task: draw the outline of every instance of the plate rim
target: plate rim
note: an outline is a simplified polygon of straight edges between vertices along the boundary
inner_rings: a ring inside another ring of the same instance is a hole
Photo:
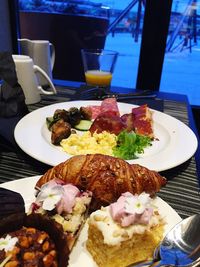
[[[16,142],[21,149],[27,154],[37,160],[50,166],[54,166],[67,159],[73,156],[61,151],[56,151],[57,149],[53,147],[53,145],[49,144],[46,147],[47,143],[46,140],[43,140],[42,145],[52,153],[52,159],[49,153],[43,157],[37,151],[31,151],[37,149],[36,145],[34,140],[31,140],[34,142],[35,148],[30,149],[26,143],[20,137],[23,133],[23,124],[27,124],[27,120],[31,120],[44,112],[48,112],[48,110],[52,110],[58,108],[61,106],[66,106],[66,110],[67,109],[73,106],[96,105],[100,105],[102,101],[98,100],[90,100],[84,101],[79,100],[75,101],[69,101],[56,103],[43,107],[37,109],[31,112],[26,115],[19,121],[15,127],[14,132],[14,137]],[[132,164],[136,163],[144,166],[148,168],[159,172],[167,170],[175,167],[185,162],[191,158],[195,153],[197,149],[198,145],[197,138],[194,132],[186,124],[179,120],[163,112],[152,109],[154,116],[160,116],[165,119],[170,120],[177,125],[177,128],[180,127],[186,131],[187,135],[190,139],[190,145],[185,154],[183,153],[176,160],[175,156],[173,160],[168,160],[169,162],[164,161],[160,162],[160,166],[155,163],[159,160],[159,155],[157,158],[151,157],[150,159],[146,158],[140,158],[136,160],[128,160],[128,162]],[[137,107],[138,105],[120,102],[117,102],[120,110],[120,106],[131,109],[133,107]],[[38,125],[40,132],[45,121],[43,117],[44,122]],[[182,139],[178,141],[182,141],[182,145],[189,144],[185,138],[183,143]],[[41,132],[35,134],[39,136],[38,140],[41,141],[40,139],[42,136]],[[61,158],[61,160],[57,160],[57,158]],[[53,158],[55,152],[55,159]],[[172,135],[169,136],[172,137]]]

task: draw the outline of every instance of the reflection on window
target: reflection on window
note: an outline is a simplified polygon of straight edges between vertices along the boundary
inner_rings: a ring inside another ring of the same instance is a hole
[[[113,49],[118,51],[119,55],[115,70],[113,77],[112,85],[130,88],[135,88],[136,84],[137,74],[138,68],[141,39],[143,25],[143,21],[145,8],[145,1],[140,0],[138,1],[120,1],[120,8],[116,8],[118,4],[117,0],[115,3],[114,15],[112,17],[112,10],[111,13],[110,30],[108,34],[106,39],[106,43],[105,47],[108,49]],[[121,6],[123,2],[123,7]],[[116,24],[113,22],[118,22]]]
[[[188,5],[183,5],[179,6],[179,1],[176,1],[176,3],[173,8],[171,15],[170,24],[168,35],[168,39],[167,43],[166,52],[172,52],[178,50],[182,51],[189,48],[190,52],[191,52],[193,46],[197,44],[197,34],[199,31],[199,26],[197,23],[197,5],[196,1],[192,0],[194,1],[188,1],[191,3]]]
[[[43,12],[67,14],[78,14],[87,15],[100,16],[109,17],[109,7],[102,4],[89,1],[63,0],[53,1],[55,0],[19,0],[19,6],[21,11],[32,11]]]
[[[175,93],[180,93],[188,95],[189,100],[191,104],[196,105],[200,105],[200,95],[198,90],[200,82],[200,74],[199,76],[200,68],[199,60],[200,54],[199,38],[200,36],[200,20],[199,9],[200,5],[199,1],[193,0],[176,0],[173,5],[171,14],[170,25],[168,34],[168,38],[166,48],[165,58],[163,66],[162,77],[160,86],[160,90],[163,91]]]

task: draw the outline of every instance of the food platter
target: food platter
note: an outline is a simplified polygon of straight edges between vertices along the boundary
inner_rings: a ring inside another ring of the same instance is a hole
[[[185,162],[193,156],[197,148],[197,138],[191,129],[186,125],[177,119],[166,114],[152,109],[153,115],[153,128],[156,139],[151,147],[146,148],[144,154],[141,154],[138,159],[127,161],[130,163],[136,163],[144,166],[152,170],[163,171],[177,166]],[[102,101],[94,101],[78,101],[64,102],[51,105],[38,109],[28,114],[19,121],[15,128],[14,135],[16,141],[19,146],[25,153],[41,162],[54,166],[68,159],[72,156],[63,151],[61,147],[51,144],[51,135],[46,126],[46,117],[52,116],[56,109],[68,109],[72,107],[80,108],[81,106],[96,105],[100,105]],[[119,102],[118,105],[121,115],[132,112],[131,110],[135,105]]]
[[[85,242],[87,238],[87,222],[82,230],[78,240],[70,255],[69,263],[68,267],[78,267],[82,266],[93,267],[97,267],[89,253],[85,247]],[[35,177],[30,177],[1,184],[0,183],[0,187],[6,188],[12,190],[21,194],[25,202],[26,206],[26,211],[27,211],[32,201],[35,199],[34,194],[34,187],[36,183],[40,176],[33,176]],[[165,233],[169,231],[174,225],[181,221],[180,217],[175,210],[159,197],[156,197],[154,203],[158,207],[161,214],[164,217],[166,221],[165,229]]]

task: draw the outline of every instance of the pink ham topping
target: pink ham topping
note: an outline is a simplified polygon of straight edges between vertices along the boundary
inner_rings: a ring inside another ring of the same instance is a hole
[[[37,213],[37,210],[41,208],[47,211],[51,211],[55,209],[57,213],[61,215],[62,213],[67,214],[67,213],[71,213],[76,203],[77,198],[83,198],[85,197],[91,199],[92,193],[88,191],[84,192],[82,192],[75,186],[71,184],[65,184],[62,180],[58,179],[52,179],[47,183],[42,186],[37,195],[35,202],[32,203],[31,206],[30,210]]]
[[[75,204],[75,199],[80,193],[79,189],[71,184],[67,184],[63,186],[64,192],[63,196],[57,205],[57,211],[60,215],[62,212],[71,213],[72,209]]]
[[[153,209],[147,205],[146,206],[147,203],[138,202],[138,198],[141,196],[135,195],[135,196],[128,192],[122,194],[118,200],[114,203],[110,205],[110,212],[112,217],[114,221],[118,222],[122,227],[126,227],[135,224],[143,224],[147,225],[149,222],[153,214]],[[139,208],[139,206],[137,210],[137,205],[144,205],[143,209]],[[131,202],[133,207],[127,208],[127,203],[129,206]],[[145,197],[149,197],[147,193]],[[135,211],[134,209],[134,205],[136,206]]]

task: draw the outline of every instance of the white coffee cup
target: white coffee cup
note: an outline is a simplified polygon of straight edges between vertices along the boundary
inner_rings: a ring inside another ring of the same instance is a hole
[[[53,84],[50,78],[39,66],[35,65],[34,65],[33,61],[29,56],[19,55],[12,55],[16,68],[16,70],[18,81],[22,88],[25,96],[25,103],[28,104],[33,104],[41,101],[41,94],[49,94],[47,95],[57,94],[56,89]],[[46,79],[46,83],[48,84],[51,91],[44,90],[39,83],[37,77],[37,73],[39,73]]]
[[[22,55],[26,55],[32,58],[35,65],[39,66],[41,68],[45,71],[52,81],[52,71],[54,66],[55,58],[55,49],[52,43],[51,43],[47,40],[32,40],[24,38],[22,39],[18,39],[18,43],[20,48],[20,54]],[[38,73],[38,80],[41,86],[46,85],[46,80],[43,76]]]

